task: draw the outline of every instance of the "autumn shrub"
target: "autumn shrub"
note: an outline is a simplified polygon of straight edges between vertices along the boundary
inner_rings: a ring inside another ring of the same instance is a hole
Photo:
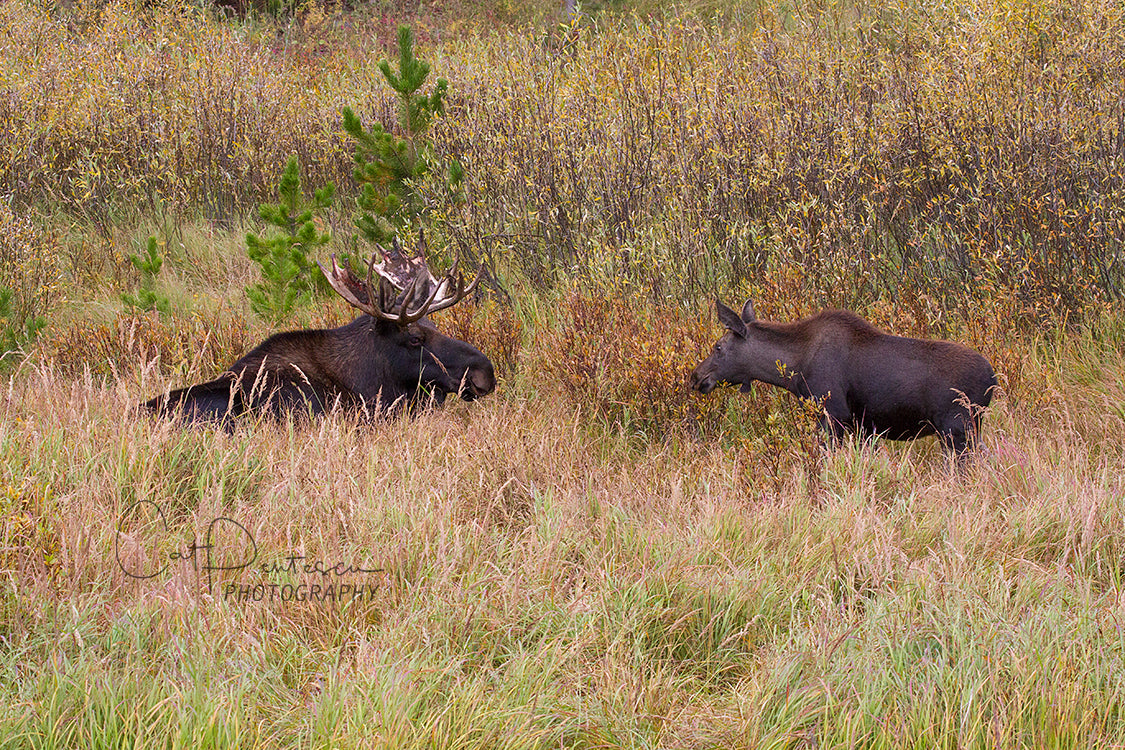
[[[131,376],[154,364],[161,374],[214,376],[247,352],[255,342],[244,319],[217,311],[208,313],[194,312],[188,315],[171,318],[153,312],[146,314],[122,314],[107,321],[79,320],[49,329],[40,342],[44,358],[63,374],[78,375],[88,371],[97,376]]]
[[[12,317],[21,320],[35,319],[48,313],[60,299],[61,282],[59,265],[62,249],[60,238],[54,230],[39,226],[28,213],[14,211],[10,201],[0,196],[0,288],[10,291],[10,310]]]
[[[308,166],[305,177],[314,184],[349,180],[350,165],[339,129],[339,92],[308,84],[310,76],[333,75],[343,63],[343,55],[308,57],[301,49],[275,45],[278,35],[217,21],[188,4],[168,3],[140,13],[133,2],[108,2],[76,23],[65,13],[52,15],[47,6],[7,0],[0,7],[0,23],[7,31],[0,43],[0,193],[12,193],[23,205],[45,198],[100,226],[115,222],[122,213],[171,211],[178,217],[201,210],[213,221],[228,224],[270,197],[290,154]]]
[[[761,4],[751,23],[708,14],[715,4],[699,3],[675,16],[602,12],[574,29],[563,54],[537,33],[419,33],[418,49],[449,82],[445,113],[430,129],[435,153],[465,165],[464,208],[443,231],[478,253],[502,247],[517,270],[542,288],[568,284],[576,273],[612,274],[662,295],[710,296],[716,291],[792,278],[800,305],[907,309],[928,326],[956,330],[977,315],[989,315],[997,296],[1011,303],[1003,326],[1028,330],[1074,321],[1121,298],[1125,272],[1119,227],[1125,219],[1125,149],[1119,104],[1125,85],[1125,9],[1109,0],[959,0],[894,6]],[[287,156],[296,153],[313,184],[335,183],[347,194],[355,184],[339,113],[347,105],[360,119],[398,132],[396,105],[376,67],[392,39],[367,35],[365,15],[281,25],[221,22],[175,3],[140,14],[128,3],[108,3],[83,24],[17,0],[1,0],[0,66],[0,190],[26,206],[44,199],[104,225],[126,210],[192,212],[229,224],[269,196]]]
[[[605,292],[575,288],[562,299],[556,327],[542,333],[535,343],[537,371],[541,372],[545,389],[557,388],[561,396],[595,418],[631,429],[659,435],[675,432],[698,435],[717,435],[726,422],[728,399],[724,392],[703,399],[689,388],[688,373],[705,356],[718,336],[711,316],[686,313],[673,303],[656,307],[625,291]]]
[[[470,167],[469,192],[481,197],[474,233],[510,232],[521,264],[553,279],[573,268],[602,264],[602,248],[610,246],[613,272],[661,288],[698,293],[745,282],[766,284],[773,275],[798,275],[805,304],[862,308],[879,300],[929,296],[936,308],[962,317],[1000,293],[1019,300],[1019,314],[1007,324],[1034,327],[1119,296],[1125,274],[1117,231],[1123,216],[1121,131],[1114,104],[1122,87],[1122,10],[1114,3],[994,2],[890,9],[844,4],[816,10],[766,6],[753,26],[709,24],[685,18],[586,27],[571,59],[557,59],[527,43],[514,52],[501,86],[484,78],[465,85],[464,114],[451,118],[444,134]],[[486,160],[490,169],[475,169],[471,155]]]

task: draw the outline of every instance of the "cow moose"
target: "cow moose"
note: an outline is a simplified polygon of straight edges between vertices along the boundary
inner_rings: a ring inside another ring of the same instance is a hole
[[[747,301],[740,315],[716,300],[717,314],[727,331],[716,343],[710,355],[691,372],[691,386],[706,395],[722,384],[738,386],[747,393],[752,382],[759,381],[781,387],[802,398],[814,398],[824,406],[820,424],[833,442],[843,433],[861,433],[900,441],[937,433],[946,451],[961,458],[971,439],[979,433],[981,414],[990,402],[997,381],[990,363],[979,353],[955,342],[898,337],[882,331],[848,310],[828,310],[793,323],[757,321],[751,301]]]
[[[191,422],[222,422],[246,412],[261,412],[277,416],[297,410],[319,415],[336,406],[367,411],[412,409],[429,401],[440,405],[451,392],[468,402],[492,392],[496,384],[492,361],[470,344],[441,334],[425,316],[455,304],[475,290],[481,274],[466,288],[456,262],[440,280],[433,276],[423,255],[408,258],[396,241],[392,251],[378,246],[381,262],[372,254],[365,283],[356,277],[347,265],[341,268],[333,255],[331,269],[321,268],[334,291],[364,314],[345,326],[324,330],[301,330],[275,334],[237,361],[216,379],[160,395],[144,404],[150,410],[166,415],[181,415]]]

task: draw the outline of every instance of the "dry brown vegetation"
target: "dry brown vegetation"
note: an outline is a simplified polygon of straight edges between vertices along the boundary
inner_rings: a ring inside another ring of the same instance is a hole
[[[304,185],[354,190],[340,107],[390,124],[394,108],[374,69],[392,38],[394,3],[347,11],[307,5],[286,20],[224,20],[185,5],[0,3],[0,282],[13,291],[18,315],[47,315],[48,326],[22,362],[10,354],[0,409],[0,746],[87,747],[1080,747],[1125,743],[1122,553],[1125,549],[1125,317],[1120,314],[1125,10],[1102,0],[964,0],[891,6],[704,2],[672,12],[603,8],[570,27],[547,27],[548,8],[466,1],[414,12],[421,52],[451,84],[447,115],[435,125],[436,148],[467,166],[464,206],[430,194],[429,244],[484,258],[496,272],[483,297],[438,316],[442,329],[476,344],[497,363],[498,393],[406,420],[359,421],[343,413],[310,423],[244,420],[231,432],[185,428],[139,415],[137,404],[166,388],[214,374],[270,332],[243,298],[255,272],[240,244],[291,153],[300,156]],[[711,306],[716,293],[733,305],[752,295],[763,318],[792,319],[828,305],[848,306],[898,334],[955,337],[988,355],[1004,385],[985,421],[984,447],[962,472],[951,467],[935,442],[852,444],[825,454],[807,409],[772,389],[702,398],[687,391],[686,374],[719,334]],[[118,296],[138,281],[126,257],[155,234],[166,262],[157,282],[173,314],[124,314]],[[205,572],[182,559],[148,580],[125,574],[186,552],[220,516],[218,560],[235,562],[251,536],[266,570]],[[282,588],[328,581],[365,586],[363,600],[280,600]],[[290,555],[375,570],[336,577],[285,570]],[[322,300],[292,325],[339,325],[352,313],[341,300]],[[351,218],[347,201],[325,221],[345,251]],[[238,585],[276,598],[247,602]]]
[[[360,425],[341,415],[306,426],[247,423],[230,435],[154,422],[136,415],[136,396],[159,387],[150,374],[105,385],[35,369],[14,381],[3,413],[4,561],[11,579],[5,598],[4,660],[12,741],[68,745],[118,736],[181,737],[172,744],[263,745],[686,746],[872,742],[896,747],[904,736],[929,744],[1039,745],[1054,737],[1117,739],[1121,693],[1121,556],[1125,548],[1122,499],[1122,364],[1090,381],[1080,374],[1096,344],[1086,340],[1080,351],[1031,365],[1046,387],[1044,412],[1001,399],[989,416],[987,448],[965,473],[952,472],[935,445],[850,445],[825,457],[812,487],[799,461],[785,464],[777,484],[750,450],[696,440],[644,441],[588,421],[561,401],[506,395],[405,420]],[[122,524],[150,563],[205,536],[212,518],[235,518],[253,534],[261,561],[283,565],[289,554],[385,571],[339,579],[374,588],[362,602],[240,601],[226,585],[322,583],[318,575],[219,574],[211,591],[200,571],[180,562],[152,581],[131,581],[114,561],[115,533],[128,507],[143,498],[164,508],[169,528]]]

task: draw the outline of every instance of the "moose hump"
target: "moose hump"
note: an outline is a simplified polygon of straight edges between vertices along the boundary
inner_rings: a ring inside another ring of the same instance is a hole
[[[981,415],[990,402],[997,381],[992,367],[980,353],[956,342],[899,337],[880,330],[850,311],[829,310],[793,323],[757,321],[751,301],[747,301],[740,315],[716,300],[717,314],[727,332],[717,341],[710,355],[691,372],[691,387],[706,394],[720,385],[737,385],[745,392],[755,380],[775,385],[804,398],[814,398],[823,403],[822,427],[833,440],[843,433],[859,433],[901,440],[937,434],[946,450],[960,456],[980,430]]]
[[[423,255],[407,256],[396,241],[390,251],[380,246],[368,263],[367,280],[359,280],[346,264],[342,269],[333,255],[330,269],[321,267],[334,290],[364,314],[347,325],[332,329],[290,331],[273,335],[230,366],[215,380],[175,390],[150,400],[143,406],[157,413],[198,421],[221,421],[246,412],[263,412],[278,415],[294,410],[320,414],[336,406],[363,410],[411,407],[430,402],[441,404],[450,393],[470,401],[490,393],[496,387],[493,364],[482,352],[465,342],[444,335],[425,317],[430,313],[453,306],[475,290],[480,274],[467,287],[457,261],[439,278],[433,275]]]

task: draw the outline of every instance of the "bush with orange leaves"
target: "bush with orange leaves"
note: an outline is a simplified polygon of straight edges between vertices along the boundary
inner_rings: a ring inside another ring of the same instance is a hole
[[[561,301],[559,323],[536,342],[537,360],[544,379],[560,386],[563,396],[607,422],[654,435],[677,433],[717,436],[726,422],[729,398],[725,393],[703,398],[689,389],[688,374],[714,343],[718,330],[710,317],[686,312],[675,304],[654,305],[626,292],[601,293],[574,289]]]
[[[178,375],[199,374],[210,377],[222,371],[252,347],[254,334],[248,327],[244,318],[221,312],[199,313],[172,318],[152,313],[137,315],[122,314],[109,321],[97,322],[78,320],[69,325],[48,328],[38,342],[45,355],[64,374],[77,375],[88,369],[96,376],[114,376],[134,374],[155,361],[161,373]]]

